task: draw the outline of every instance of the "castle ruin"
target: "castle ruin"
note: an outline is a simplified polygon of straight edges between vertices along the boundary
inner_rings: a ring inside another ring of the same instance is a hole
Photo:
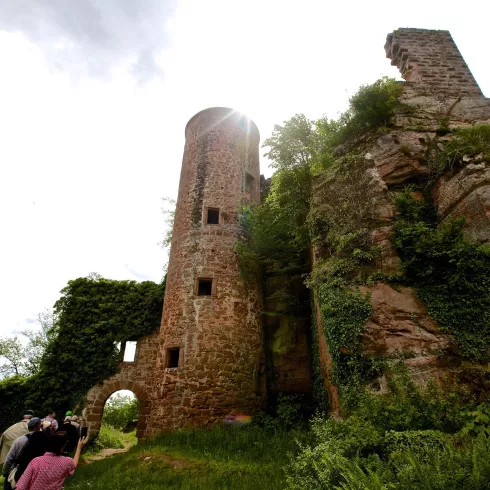
[[[254,123],[244,115],[227,108],[210,108],[198,113],[188,122],[168,271],[163,317],[160,331],[139,339],[134,362],[122,362],[119,373],[89,391],[87,399],[86,418],[92,432],[99,430],[105,400],[119,389],[131,389],[141,401],[136,435],[142,437],[185,426],[211,424],[232,413],[251,414],[262,405],[269,391],[308,392],[312,390],[308,333],[309,325],[300,320],[291,349],[286,355],[270,354],[270,342],[282,319],[262,316],[265,301],[261,285],[250,279],[242,280],[234,247],[241,234],[238,212],[241,205],[260,202],[259,133]],[[396,269],[399,261],[390,244],[394,207],[389,193],[399,185],[427,175],[429,169],[421,163],[427,136],[436,135],[442,119],[447,128],[467,127],[479,122],[490,123],[490,102],[482,93],[448,31],[399,29],[388,35],[385,47],[387,55],[399,69],[404,79],[401,100],[412,112],[396,114],[393,130],[378,138],[366,156],[372,164],[372,175],[379,185],[379,226],[371,231],[382,252],[382,271],[389,273]],[[445,344],[445,337],[409,288],[393,289],[387,284],[365,287],[372,295],[373,313],[363,334],[366,351],[386,356],[398,350],[413,352],[406,365],[417,375],[423,377],[443,369],[431,351]],[[434,187],[433,198],[443,218],[466,217],[465,233],[469,239],[482,243],[490,243],[490,164],[470,161],[460,173],[442,176]],[[321,320],[316,303],[321,365],[333,412],[339,411],[336,392],[329,379],[331,359],[322,329]],[[267,384],[266,377],[272,369],[276,380]]]

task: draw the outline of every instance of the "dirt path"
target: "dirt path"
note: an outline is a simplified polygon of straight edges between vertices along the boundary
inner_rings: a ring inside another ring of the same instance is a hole
[[[98,453],[93,455],[91,455],[84,457],[84,461],[88,464],[94,461],[104,459],[113,455],[118,454],[124,453],[128,451],[132,445],[128,443],[126,443],[124,448],[122,449],[118,449],[106,448],[102,450]]]

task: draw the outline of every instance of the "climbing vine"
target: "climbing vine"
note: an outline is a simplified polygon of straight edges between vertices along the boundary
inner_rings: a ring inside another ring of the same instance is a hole
[[[362,381],[373,377],[378,371],[375,363],[362,353],[362,340],[361,335],[365,324],[371,315],[371,305],[369,296],[353,289],[342,286],[330,286],[326,284],[318,287],[318,299],[320,304],[323,327],[333,364],[332,369],[333,381],[338,387],[344,406],[353,405],[360,391]]]
[[[399,212],[395,225],[394,245],[402,260],[409,283],[415,287],[418,295],[428,306],[429,314],[439,322],[442,328],[454,335],[458,342],[463,356],[469,359],[486,363],[490,358],[490,247],[469,242],[464,238],[463,231],[464,219],[449,220],[438,225],[431,205],[415,198],[411,188],[407,188],[396,197],[396,205]]]
[[[70,281],[61,292],[62,296],[56,303],[58,338],[49,347],[42,360],[39,373],[29,379],[29,395],[25,405],[44,410],[50,406],[59,413],[67,409],[72,409],[83,400],[84,396],[91,387],[116,373],[119,360],[118,342],[134,340],[155,330],[159,326],[162,312],[165,283],[158,284],[148,281],[143,282],[110,280],[95,276]]]

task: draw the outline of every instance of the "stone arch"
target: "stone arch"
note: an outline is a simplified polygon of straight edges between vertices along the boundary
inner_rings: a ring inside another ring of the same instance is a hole
[[[114,392],[121,390],[131,390],[139,400],[139,409],[137,426],[136,431],[136,435],[138,439],[143,438],[147,425],[147,417],[149,413],[149,404],[146,392],[136,383],[131,380],[117,380],[107,381],[91,389],[87,396],[87,405],[84,411],[84,418],[89,428],[89,432],[90,436],[94,436],[99,433],[104,407],[107,400]]]

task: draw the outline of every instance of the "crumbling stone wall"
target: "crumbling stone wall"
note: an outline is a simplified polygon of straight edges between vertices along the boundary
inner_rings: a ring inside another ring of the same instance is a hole
[[[385,47],[387,57],[392,59],[391,64],[398,67],[403,78],[408,82],[413,82],[417,90],[440,95],[442,91],[447,95],[464,96],[468,97],[483,96],[481,91],[452,38],[449,31],[406,28],[400,28],[387,36]]]
[[[263,340],[261,320],[261,298],[259,285],[248,279],[246,284],[241,278],[238,259],[234,246],[241,233],[238,214],[241,203],[260,202],[259,186],[260,178],[258,149],[259,133],[254,123],[239,113],[226,108],[211,108],[196,114],[187,124],[186,137],[170,256],[157,363],[153,375],[153,386],[151,394],[151,411],[147,431],[147,435],[179,427],[212,423],[231,413],[252,413],[261,401],[259,373],[263,354]],[[199,279],[212,280],[211,295],[199,295]],[[219,210],[219,224],[207,224],[207,208]],[[179,349],[178,367],[170,367],[171,348]]]
[[[114,392],[121,390],[131,390],[137,397],[139,401],[139,410],[136,434],[138,438],[143,438],[147,427],[147,417],[150,411],[149,402],[149,394],[152,388],[151,374],[154,369],[157,357],[158,332],[138,339],[134,362],[121,362],[119,366],[119,372],[102,383],[95,386],[88,393],[83,418],[89,428],[89,433],[92,437],[97,434],[100,428],[103,411],[106,401]]]

